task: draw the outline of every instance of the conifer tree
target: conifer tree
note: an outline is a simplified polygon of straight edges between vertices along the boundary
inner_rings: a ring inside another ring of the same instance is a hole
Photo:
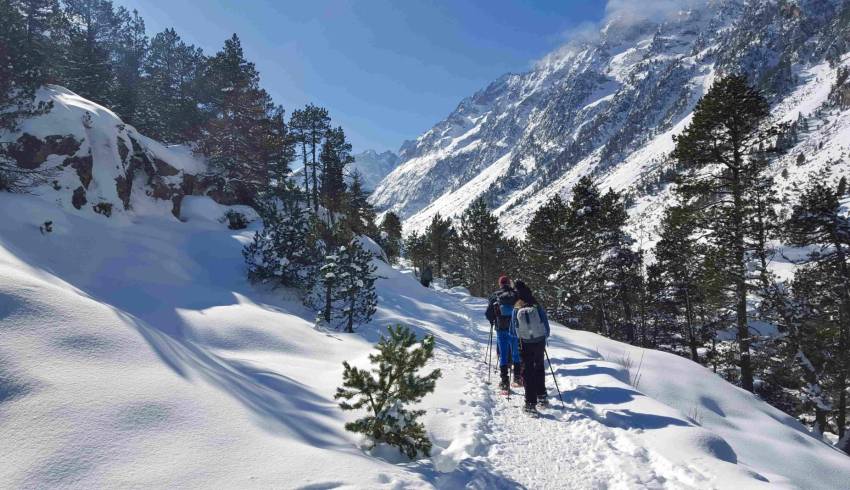
[[[316,239],[310,218],[299,189],[293,184],[287,181],[278,193],[262,193],[255,203],[255,207],[263,222],[263,229],[256,232],[251,243],[244,248],[243,252],[248,268],[250,279],[264,282],[273,281],[283,286],[298,287],[304,286],[320,258],[316,253]]]
[[[0,46],[0,132],[16,132],[22,119],[42,114],[50,109],[50,104],[35,101],[36,90],[45,81],[43,72],[38,66],[38,61],[31,50],[26,49],[29,34],[28,19],[23,13],[26,5],[15,2],[0,2]],[[9,143],[0,142],[0,191],[24,191],[29,187],[42,181],[45,174],[41,169],[21,169],[7,153]],[[22,49],[8,49],[17,45]]]
[[[486,295],[500,273],[503,266],[501,259],[498,255],[499,244],[502,238],[499,228],[498,220],[491,213],[487,203],[483,197],[473,202],[461,216],[460,235],[466,249],[469,253],[467,258],[470,288],[473,295]]]
[[[356,238],[345,248],[340,250],[341,257],[339,261],[340,278],[338,298],[341,309],[340,315],[345,332],[353,333],[355,324],[367,323],[375,312],[377,305],[377,296],[374,284],[377,278],[375,274],[377,269],[372,263],[373,255],[362,247]]]
[[[372,371],[356,368],[344,361],[343,386],[337,389],[335,398],[341,400],[340,407],[344,410],[367,409],[368,415],[346,425],[346,430],[364,434],[373,440],[373,444],[384,443],[394,446],[410,458],[414,458],[419,453],[430,455],[431,444],[424,427],[417,419],[424,414],[425,410],[410,410],[407,406],[421,401],[425,395],[434,391],[437,379],[441,377],[440,369],[436,369],[423,376],[418,373],[433,356],[434,336],[427,336],[417,344],[416,336],[409,328],[402,326],[388,328],[389,337],[383,336],[376,346],[378,353],[368,356],[375,367]]]
[[[303,174],[305,190],[308,200],[308,204],[312,204],[314,211],[318,213],[319,201],[319,191],[320,165],[319,155],[325,139],[331,128],[331,120],[326,109],[310,104],[303,109],[293,111],[290,121],[291,128],[300,150],[303,164]]]
[[[700,288],[701,268],[703,264],[703,248],[697,239],[697,222],[694,218],[692,210],[685,206],[674,206],[666,209],[660,227],[660,239],[656,245],[655,254],[658,274],[664,285],[665,297],[673,315],[672,321],[682,327],[673,329],[681,333],[687,342],[691,359],[700,363],[698,351],[705,337],[697,315],[697,305],[702,301]]]
[[[753,369],[751,361],[751,338],[748,325],[747,301],[749,290],[747,271],[751,246],[753,206],[748,203],[756,187],[764,189],[764,170],[768,160],[764,158],[750,158],[751,153],[757,152],[766,135],[759,128],[769,114],[767,101],[759,92],[748,85],[745,78],[738,76],[727,76],[717,81],[697,105],[691,123],[677,139],[674,156],[686,171],[680,179],[678,190],[686,200],[701,203],[700,224],[707,232],[707,238],[725,254],[720,264],[729,281],[734,287],[739,366],[741,387],[753,391]]]
[[[270,186],[270,171],[291,162],[293,154],[292,142],[283,121],[282,110],[273,104],[269,95],[259,87],[259,75],[254,65],[245,59],[239,38],[235,35],[225,41],[224,49],[209,60],[205,76],[208,101],[206,105],[209,121],[201,131],[200,148],[208,158],[223,200],[235,203],[251,204],[258,191]]]
[[[541,302],[549,308],[549,312],[552,317],[560,321],[566,321],[567,317],[562,309],[556,308],[559,302],[558,293],[558,285],[551,280],[554,276],[557,266],[565,261],[570,231],[567,227],[569,215],[569,209],[559,194],[557,194],[537,210],[526,228],[526,236],[524,254],[524,265],[526,269],[526,274],[531,284],[537,285],[535,292]]]
[[[119,24],[116,30],[113,61],[115,79],[113,93],[111,98],[112,108],[121,118],[123,122],[135,125],[138,120],[140,107],[143,103],[141,82],[143,64],[148,48],[148,40],[145,29],[145,23],[136,10],[128,13],[122,6],[116,14]]]
[[[361,174],[355,170],[351,176],[351,181],[347,195],[347,200],[345,207],[347,225],[355,235],[365,235],[380,243],[380,239],[378,228],[375,222],[376,214],[374,208],[368,200],[369,194],[363,189],[362,178]]]
[[[347,189],[345,178],[345,170],[355,161],[351,153],[352,146],[346,139],[344,132],[341,126],[327,131],[319,158],[321,166],[321,178],[319,191],[319,201],[328,212],[332,223],[335,219],[335,214],[343,211],[344,200]]]
[[[841,207],[841,184],[833,185],[828,173],[815,176],[800,196],[800,201],[794,205],[791,216],[785,225],[785,235],[791,245],[802,247],[818,247],[806,260],[812,267],[808,272],[820,278],[811,289],[810,295],[819,305],[820,312],[832,321],[835,342],[831,350],[836,353],[834,368],[835,378],[834,385],[837,396],[836,419],[840,438],[847,432],[847,393],[850,381],[850,333],[850,239],[850,219]]]
[[[425,236],[429,243],[430,260],[433,265],[435,276],[440,277],[445,277],[448,271],[447,268],[450,249],[449,249],[452,236],[455,232],[451,218],[443,218],[439,213],[435,214],[425,232]]]
[[[69,19],[69,44],[62,63],[62,81],[69,88],[83,97],[108,106],[112,103],[112,93],[114,77],[111,58],[121,20],[116,13],[110,0],[65,0],[65,12]]]
[[[200,48],[185,44],[174,29],[167,29],[152,38],[143,63],[142,96],[145,103],[137,111],[137,128],[145,134],[160,141],[171,143],[182,143],[197,139],[204,117],[199,108],[202,98],[201,82],[205,59]]]
[[[401,222],[397,214],[390,211],[385,214],[380,226],[381,238],[380,243],[391,263],[395,262],[401,254],[401,250],[403,242],[403,231]]]
[[[430,248],[430,242],[425,235],[421,234],[414,230],[406,239],[404,243],[404,255],[411,263],[417,273],[421,275],[422,271],[430,264],[431,255]]]

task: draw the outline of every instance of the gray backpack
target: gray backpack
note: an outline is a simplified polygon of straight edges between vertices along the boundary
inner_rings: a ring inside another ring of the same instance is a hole
[[[534,305],[521,308],[517,310],[517,334],[519,338],[526,341],[539,339],[545,337],[545,327],[538,310],[538,306]]]

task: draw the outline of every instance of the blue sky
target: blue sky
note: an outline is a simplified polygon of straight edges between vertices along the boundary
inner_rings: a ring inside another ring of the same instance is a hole
[[[328,108],[335,123],[343,126],[357,152],[368,148],[397,150],[403,140],[414,138],[453,111],[458,102],[504,73],[528,71],[534,61],[564,43],[568,32],[583,23],[599,21],[605,13],[605,0],[278,0],[116,0],[117,4],[140,11],[150,35],[173,26],[186,41],[202,47],[207,54],[213,54],[234,31],[240,36],[247,56],[260,70],[263,85],[288,112],[309,102]]]

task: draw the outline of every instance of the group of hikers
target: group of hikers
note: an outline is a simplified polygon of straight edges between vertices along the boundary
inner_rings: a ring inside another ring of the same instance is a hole
[[[550,327],[544,308],[538,303],[529,287],[522,280],[511,281],[506,275],[498,278],[499,288],[489,298],[486,316],[491,325],[491,346],[493,329],[495,330],[500,373],[500,387],[503,393],[509,394],[511,386],[509,370],[513,370],[513,386],[525,388],[525,403],[524,410],[529,413],[537,413],[537,407],[548,407],[548,398],[545,383],[544,357],[547,338],[550,334]]]

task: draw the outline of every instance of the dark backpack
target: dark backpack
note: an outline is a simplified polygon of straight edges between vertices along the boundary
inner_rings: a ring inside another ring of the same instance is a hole
[[[517,299],[515,290],[509,289],[502,289],[495,293],[492,306],[497,315],[496,329],[501,330],[507,330],[510,326],[511,319],[513,311],[513,306]]]

